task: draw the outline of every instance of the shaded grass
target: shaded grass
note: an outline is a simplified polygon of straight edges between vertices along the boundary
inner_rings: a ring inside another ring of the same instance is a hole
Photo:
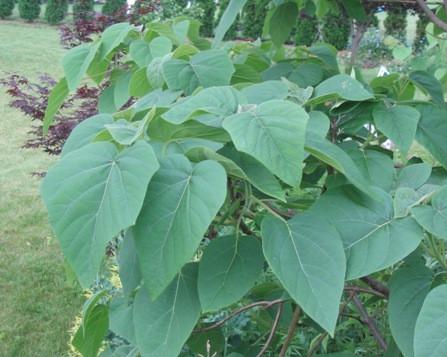
[[[0,356],[47,357],[70,355],[68,343],[70,336],[69,331],[82,304],[79,288],[71,286],[66,280],[62,255],[47,223],[47,216],[39,195],[40,179],[31,175],[32,172],[45,171],[54,159],[40,151],[21,148],[27,137],[27,132],[31,126],[31,121],[18,111],[8,107],[9,98],[0,86]],[[63,51],[60,47],[56,29],[42,24],[27,24],[17,21],[0,21],[0,77],[6,72],[16,72],[35,80],[40,72],[47,72],[58,78],[62,72],[60,61]]]

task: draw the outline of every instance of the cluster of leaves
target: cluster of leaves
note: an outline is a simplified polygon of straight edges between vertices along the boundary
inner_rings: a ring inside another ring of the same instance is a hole
[[[128,7],[127,2],[126,0],[106,0],[102,8],[102,13],[107,16],[114,18],[115,18],[119,21],[124,21],[125,19]]]
[[[270,2],[269,0],[249,0],[244,8],[242,19],[242,27],[243,37],[253,39],[262,38],[264,22],[268,11],[268,7]]]
[[[47,153],[55,155],[60,154],[63,145],[74,127],[84,120],[96,114],[97,110],[100,88],[83,86],[77,89],[64,103],[61,109],[54,119],[55,123],[49,130],[48,135],[43,135],[42,128],[42,124],[50,93],[56,84],[55,80],[47,75],[39,76],[39,83],[32,83],[25,77],[18,75],[11,75],[0,80],[0,84],[6,88],[6,91],[12,98],[10,106],[18,109],[37,123],[30,132],[31,137],[27,141],[24,147],[29,148],[37,148],[42,149]]]
[[[300,9],[296,1],[281,2],[270,12],[268,29],[272,42],[221,44],[225,34],[240,11],[245,1],[231,1],[217,28],[212,42],[200,37],[198,22],[182,18],[148,24],[143,31],[125,22],[108,27],[100,38],[70,50],[63,59],[64,75],[49,97],[43,123],[45,132],[68,95],[75,92],[86,74],[99,85],[108,85],[99,98],[99,113],[77,125],[64,145],[60,159],[48,172],[42,184],[42,195],[48,210],[49,218],[67,260],[85,289],[102,275],[118,273],[116,288],[97,291],[85,304],[83,322],[72,343],[85,356],[96,356],[109,329],[125,343],[102,352],[102,356],[190,356],[199,347],[210,355],[223,352],[228,356],[263,356],[266,352],[285,357],[297,326],[318,336],[301,348],[309,354],[338,351],[339,345],[322,346],[323,340],[338,333],[337,322],[351,309],[365,323],[381,349],[416,357],[434,356],[446,348],[446,310],[447,170],[447,109],[440,82],[426,70],[378,77],[369,82],[339,72],[335,48],[323,44],[286,50],[282,45],[290,34]],[[256,339],[222,338],[222,327],[232,318],[252,308],[265,313],[249,315],[260,332]],[[393,341],[386,341],[365,304],[365,296],[373,296],[386,305]],[[410,153],[415,140],[435,159],[431,166]],[[385,149],[387,140],[394,142],[395,152]],[[117,262],[109,256],[112,248]],[[415,100],[425,94],[426,100]]]
[[[3,19],[12,15],[12,14],[15,4],[14,0],[0,0],[0,18]]]

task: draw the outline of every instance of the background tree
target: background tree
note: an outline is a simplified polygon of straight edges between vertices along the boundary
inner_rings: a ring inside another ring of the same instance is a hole
[[[406,38],[407,20],[407,8],[398,4],[394,5],[395,4],[387,6],[387,16],[384,21],[385,31],[386,35],[392,36],[404,42]]]
[[[323,18],[322,35],[324,41],[332,45],[339,50],[347,49],[346,48],[348,44],[351,31],[351,21],[345,17],[341,11],[337,13],[329,13]]]
[[[49,24],[56,24],[60,22],[65,18],[68,8],[68,4],[67,0],[48,0],[47,5],[45,11],[45,18]]]
[[[316,39],[317,39],[319,35],[318,28],[318,20],[315,15],[311,15],[304,11],[299,14],[297,26],[295,40],[296,45],[300,45],[311,46]]]
[[[40,1],[38,0],[19,0],[18,4],[19,12],[20,17],[25,20],[30,21],[30,22],[38,18],[40,13]]]
[[[11,15],[13,11],[14,7],[14,0],[0,0],[0,18],[3,19]]]
[[[92,0],[76,0],[74,1],[73,10],[73,16],[75,21],[88,19],[92,17],[93,12],[94,8],[94,1]]]
[[[243,25],[243,33],[244,37],[255,39],[262,36],[264,23],[268,10],[269,0],[249,0],[245,6],[244,9],[242,25]]]
[[[201,21],[202,25],[200,29],[201,35],[205,37],[213,37],[213,32],[215,19],[216,9],[216,5],[214,1],[208,0],[197,0],[197,3],[202,10],[203,10],[203,14],[199,20]]]
[[[107,0],[102,8],[102,14],[110,16],[115,18],[119,18],[124,11],[123,11],[127,6],[127,1],[125,0]]]
[[[419,18],[416,25],[416,33],[413,45],[414,52],[419,52],[423,50],[427,44],[428,42],[426,35],[426,28],[429,22],[428,18],[425,14],[421,13],[423,14],[419,14]]]

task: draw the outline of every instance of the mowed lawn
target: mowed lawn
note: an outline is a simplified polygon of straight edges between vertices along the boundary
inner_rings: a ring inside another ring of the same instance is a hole
[[[8,107],[9,98],[5,93],[4,87],[0,87],[0,357],[50,357],[71,355],[69,346],[70,330],[82,304],[79,288],[67,281],[62,255],[47,222],[47,216],[39,195],[40,179],[31,175],[32,172],[45,171],[54,159],[41,151],[22,148],[32,121],[17,111]],[[43,24],[27,24],[21,21],[0,21],[0,77],[4,76],[6,72],[23,74],[32,79],[36,79],[39,73],[46,72],[56,77],[60,76],[62,72],[60,61],[63,51],[59,43],[57,29]]]

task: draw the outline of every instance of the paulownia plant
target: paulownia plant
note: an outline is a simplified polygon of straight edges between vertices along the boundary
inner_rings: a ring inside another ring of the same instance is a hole
[[[100,96],[99,114],[82,122],[71,133],[56,164],[48,170],[41,189],[51,223],[67,261],[84,289],[95,288],[84,308],[82,323],[72,343],[85,356],[97,356],[109,330],[121,338],[122,345],[102,351],[101,356],[186,356],[202,351],[229,356],[285,356],[297,329],[313,330],[318,337],[307,347],[309,355],[328,351],[320,342],[337,333],[337,323],[347,308],[355,307],[383,351],[389,346],[365,305],[365,296],[388,301],[389,326],[396,344],[405,356],[427,357],[444,355],[447,345],[447,287],[442,274],[447,267],[444,244],[447,237],[447,110],[439,81],[422,70],[405,75],[393,74],[366,82],[362,78],[339,73],[335,50],[324,44],[285,50],[280,43],[289,37],[280,32],[272,36],[274,43],[222,43],[222,39],[244,2],[232,1],[216,30],[213,42],[198,37],[198,23],[182,18],[162,23],[153,21],[142,30],[124,22],[110,26],[97,41],[71,49],[62,60],[65,74],[51,95],[45,117],[46,130],[65,97],[76,89],[87,74],[93,81],[111,83]],[[222,329],[233,317],[251,310],[263,315],[254,323],[269,329],[250,345],[227,339],[221,344]],[[283,2],[269,17],[274,24],[298,10],[295,2]],[[110,276],[114,289],[99,289],[96,283],[103,276]],[[425,149],[432,165],[415,156],[415,141],[418,153]],[[390,139],[395,150],[385,148]]]

